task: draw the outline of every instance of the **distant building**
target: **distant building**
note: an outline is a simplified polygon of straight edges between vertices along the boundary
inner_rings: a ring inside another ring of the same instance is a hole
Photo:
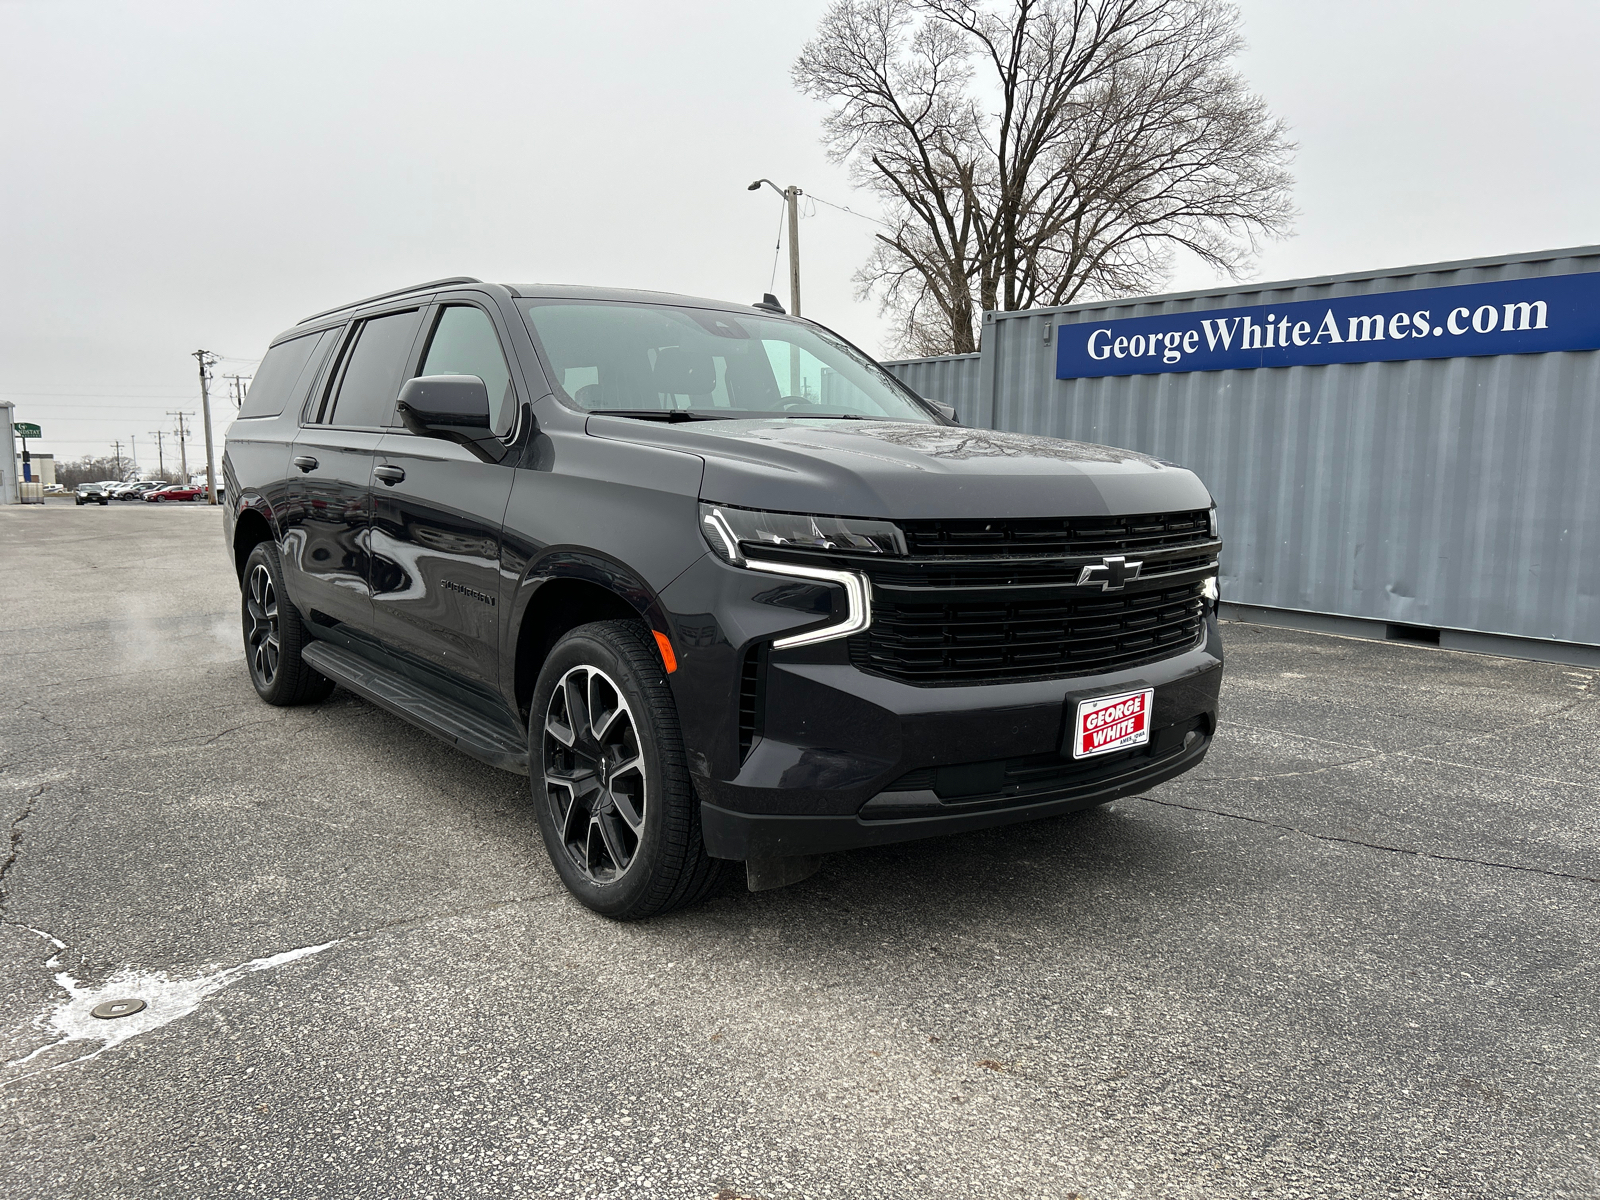
[[[18,504],[17,481],[20,477],[20,461],[13,429],[15,417],[14,404],[0,400],[0,504]]]

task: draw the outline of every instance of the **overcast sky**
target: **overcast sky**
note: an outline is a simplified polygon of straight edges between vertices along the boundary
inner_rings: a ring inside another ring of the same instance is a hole
[[[825,7],[821,0],[570,3],[535,0],[196,3],[0,0],[0,395],[46,432],[39,449],[72,459],[136,439],[141,466],[155,467],[153,430],[173,428],[167,410],[197,410],[194,349],[228,355],[217,371],[247,373],[273,335],[313,310],[439,275],[634,286],[750,301],[769,289],[788,299],[782,264],[772,276],[780,198],[744,190],[758,175],[801,186],[825,201],[873,212],[818,146],[820,106],[793,91],[788,68]],[[1242,69],[1299,141],[1296,237],[1266,248],[1254,278],[1268,280],[1600,242],[1600,118],[1593,48],[1600,43],[1600,3],[1577,1],[1245,0]],[[869,249],[870,223],[819,203],[801,224],[805,311],[878,354],[885,349],[875,304],[856,300],[850,277]],[[1171,290],[1213,284],[1209,273],[1179,265]],[[214,411],[219,437],[231,414],[225,397]]]

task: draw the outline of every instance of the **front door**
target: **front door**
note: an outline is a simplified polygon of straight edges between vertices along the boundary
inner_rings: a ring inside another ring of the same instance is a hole
[[[406,369],[421,321],[419,308],[364,318],[351,328],[335,364],[312,401],[292,449],[288,478],[283,561],[289,595],[310,619],[321,624],[349,623],[363,633],[371,631],[372,609],[369,576],[372,474],[377,447]]]
[[[486,462],[461,445],[390,428],[378,446],[371,535],[374,628],[387,647],[474,686],[493,691],[498,681],[499,565],[501,531],[515,470],[510,464]],[[416,375],[474,375],[484,380],[491,399],[491,416],[497,433],[509,433],[518,409],[517,390],[495,322],[487,309],[471,303],[442,303],[433,311]]]

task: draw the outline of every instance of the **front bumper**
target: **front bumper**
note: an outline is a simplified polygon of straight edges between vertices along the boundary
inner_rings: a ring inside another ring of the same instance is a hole
[[[1193,767],[1204,757],[1215,729],[1223,659],[1216,620],[1208,615],[1198,644],[1164,660],[1098,675],[963,686],[918,686],[857,669],[844,639],[791,650],[760,649],[803,614],[828,612],[828,592],[703,562],[664,593],[676,626],[680,668],[672,677],[709,854],[730,859],[800,856],[938,835],[1051,816],[1137,793]],[[1153,687],[1150,745],[1095,758],[1074,761],[1065,749],[1068,723],[1079,699]],[[750,712],[749,678],[759,674],[758,716],[742,734],[732,719],[741,707]]]
[[[1014,797],[991,797],[972,803],[948,802],[933,793],[880,793],[854,815],[790,815],[745,813],[702,801],[701,807],[702,830],[707,852],[713,857],[741,860],[808,856],[964,832],[1063,815],[1138,793],[1189,770],[1203,759],[1212,738],[1193,730],[1157,759],[1122,765],[1122,769],[1080,784]]]

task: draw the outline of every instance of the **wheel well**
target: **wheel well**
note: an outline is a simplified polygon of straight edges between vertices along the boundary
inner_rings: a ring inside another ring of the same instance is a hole
[[[251,509],[245,509],[238,517],[234,538],[234,553],[236,573],[242,582],[245,564],[254,547],[262,542],[272,540],[273,534],[270,526],[264,516]]]
[[[515,689],[519,711],[526,717],[540,669],[554,643],[571,629],[593,621],[616,619],[641,619],[637,610],[619,595],[596,583],[574,579],[556,579],[542,585],[535,594],[523,618],[516,645]]]

